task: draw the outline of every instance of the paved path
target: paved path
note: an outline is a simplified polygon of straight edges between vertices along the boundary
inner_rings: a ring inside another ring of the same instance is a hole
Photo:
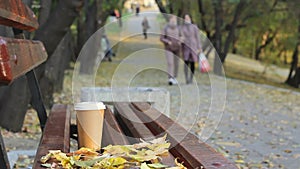
[[[119,76],[116,82],[120,85],[127,84],[130,73],[134,73],[137,67],[143,67],[155,66],[155,69],[146,69],[138,73],[134,78],[130,80],[130,86],[157,87],[165,88],[170,92],[171,98],[171,118],[179,120],[177,121],[189,129],[192,125],[191,131],[197,135],[202,133],[205,128],[213,129],[217,123],[217,128],[207,141],[212,146],[225,155],[231,160],[244,168],[276,168],[299,169],[300,163],[300,106],[299,93],[259,84],[250,83],[238,80],[226,79],[226,89],[227,95],[225,99],[222,95],[222,91],[218,91],[214,101],[220,105],[225,101],[226,103],[223,116],[219,124],[216,122],[220,116],[206,116],[210,109],[212,92],[211,88],[212,82],[217,85],[223,86],[224,79],[213,75],[209,76],[196,72],[196,79],[199,91],[195,93],[193,86],[184,84],[183,67],[182,62],[180,65],[178,81],[179,81],[179,86],[167,86],[167,76],[165,72],[166,66],[164,51],[158,50],[163,48],[157,35],[150,35],[149,40],[144,40],[141,34],[123,40],[118,46],[117,57],[113,59],[112,63],[105,62],[98,73],[101,75],[99,84],[103,87],[110,86],[112,77],[114,72],[118,72]],[[38,142],[40,134],[31,132],[29,127],[29,133],[34,133],[35,137],[26,138],[27,134],[23,133],[11,136],[11,133],[4,133],[4,138],[8,148],[29,149],[35,148]],[[124,23],[124,30],[119,38],[129,34],[141,32],[140,23],[143,17],[135,17]],[[183,114],[179,114],[182,100],[189,105],[193,105],[196,103],[195,99],[199,98],[199,114],[197,118],[193,118],[196,111],[184,106]],[[149,19],[152,32],[159,32],[162,25],[157,22],[159,17],[152,15]],[[64,102],[70,97],[70,93],[67,92],[58,97]],[[121,64],[125,71],[118,71],[112,67]],[[27,140],[28,145],[17,144],[21,140]],[[125,60],[123,60],[124,56],[130,56]],[[214,115],[220,111],[212,112]],[[30,117],[35,117],[33,112]],[[32,126],[37,122],[31,122]],[[245,60],[239,60],[244,63]]]
[[[226,79],[226,89],[227,93],[224,113],[218,127],[207,141],[211,145],[219,151],[224,153],[229,159],[246,168],[299,168],[300,164],[300,133],[299,129],[300,125],[300,93],[273,87],[236,80]],[[167,80],[166,73],[160,70],[154,69],[148,69],[141,72],[130,81],[130,86],[149,86],[160,87],[168,89],[171,95],[171,117],[177,120],[180,115],[179,122],[188,128],[192,125],[192,131],[196,134],[200,133],[206,127],[213,128],[216,122],[208,120],[204,113],[209,111],[211,92],[211,80],[213,79],[215,83],[223,83],[224,79],[213,76],[209,77],[196,71],[196,79],[199,86],[199,93],[193,92],[193,87],[189,85],[184,85],[183,68],[183,64],[180,64],[179,77],[179,86],[167,86]],[[157,65],[160,69],[166,69],[166,65],[164,52],[147,48],[155,48],[162,49],[162,44],[160,43],[157,35],[150,35],[149,40],[143,40],[141,35],[125,39],[118,47],[118,52],[128,56],[126,60],[121,64],[125,71],[117,71],[119,75],[117,83],[126,84],[131,73],[134,73],[136,67],[141,66]],[[185,102],[191,104],[195,104],[195,97],[199,97],[201,101],[199,109],[200,113],[195,124],[194,121],[194,114],[194,110],[185,109],[183,116],[179,114],[182,98],[186,98]],[[126,35],[140,33],[140,24],[142,17],[134,17],[124,24],[125,28],[123,34]],[[157,22],[157,16],[148,15],[152,31],[156,32],[160,30],[161,26]],[[240,62],[246,65],[249,60],[237,59]],[[235,60],[237,56],[227,58]],[[264,67],[260,66],[258,72]]]

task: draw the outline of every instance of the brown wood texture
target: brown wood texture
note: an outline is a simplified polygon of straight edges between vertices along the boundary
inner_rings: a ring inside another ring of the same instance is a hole
[[[138,140],[141,138],[147,141],[147,140],[151,140],[155,139],[155,135],[149,130],[134,112],[130,106],[130,103],[123,103],[119,102],[114,104],[115,108],[115,115],[119,117],[118,119],[121,120],[124,125],[126,125],[126,128],[131,131],[126,131],[131,133],[130,134],[130,135]],[[175,159],[172,154],[168,153],[169,154],[163,157],[161,162],[166,165],[174,166],[175,164]]]
[[[128,145],[129,143],[124,134],[122,130],[118,124],[112,112],[108,107],[105,111],[104,118],[103,133],[101,147],[104,147],[111,144],[112,145]]]
[[[22,0],[0,0],[0,24],[28,31],[33,31],[37,29],[39,25],[36,17],[29,7],[28,7],[24,4],[23,4]]]
[[[10,38],[0,37],[0,83],[7,84],[11,82],[16,78],[26,73],[42,63],[47,59],[47,53],[43,45],[40,41],[27,40],[21,39],[14,39]]]
[[[70,146],[70,112],[67,107],[66,105],[56,104],[52,107],[52,108],[47,121],[40,144],[38,148],[33,167],[35,169],[42,169],[40,161],[39,161],[41,157],[47,154],[49,150],[60,150],[63,152],[69,152]]]
[[[163,158],[163,163],[169,165],[174,165],[174,157],[178,157],[188,168],[221,169],[237,169],[236,165],[224,158],[221,154],[217,152],[211,147],[186,130],[181,126],[155,109],[148,103],[143,103],[139,102],[131,103],[118,102],[114,104],[114,114],[108,107],[105,111],[105,118],[102,145],[104,146],[110,144],[122,144],[135,143],[141,138],[147,140],[152,139],[156,136],[160,136],[166,134],[168,135],[167,140],[171,142],[171,147],[169,155]],[[70,136],[70,112],[67,111],[67,107],[63,105],[55,105],[52,110],[47,122],[34,164],[34,168],[40,168],[40,164],[39,161],[40,157],[48,153],[48,150],[55,149],[59,149],[65,152],[69,152]],[[123,131],[127,135],[135,138],[133,139],[128,139],[123,135]]]
[[[186,130],[181,126],[166,116],[155,109],[150,107],[152,106],[147,103],[131,103],[137,109],[141,111],[135,114],[142,119],[147,127],[155,134],[161,134],[166,132],[168,135],[168,139],[174,147],[170,151],[174,156],[178,157],[190,168],[199,168],[203,167],[206,169],[213,169],[217,168],[222,169],[237,169],[237,166],[223,157],[220,153],[217,152],[211,147],[205,143],[200,141],[197,137]]]

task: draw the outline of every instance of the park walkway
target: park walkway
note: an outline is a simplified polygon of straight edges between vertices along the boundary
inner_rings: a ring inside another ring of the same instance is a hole
[[[197,135],[201,134],[204,128],[217,128],[212,135],[208,138],[207,142],[217,150],[223,153],[226,157],[244,168],[276,168],[299,169],[300,163],[300,93],[294,92],[289,90],[231,79],[226,79],[226,99],[222,97],[218,98],[221,103],[226,103],[222,117],[217,126],[215,121],[212,121],[204,114],[210,110],[212,81],[223,86],[224,79],[213,75],[202,74],[196,70],[196,81],[199,89],[199,93],[193,92],[193,86],[184,84],[183,65],[181,62],[178,76],[179,86],[167,86],[167,74],[163,71],[167,67],[162,44],[159,40],[159,35],[155,34],[149,35],[149,39],[145,40],[141,34],[141,26],[142,16],[136,17],[128,17],[123,23],[122,32],[117,37],[113,37],[112,41],[121,41],[115,49],[117,57],[113,58],[113,62],[103,62],[98,72],[97,85],[104,87],[110,87],[112,79],[115,73],[118,73],[117,85],[126,84],[137,66],[144,67],[155,65],[157,69],[146,69],[138,73],[134,79],[130,79],[130,87],[160,87],[168,90],[171,97],[171,112],[170,117],[175,119],[179,116],[181,102],[182,98],[186,98],[185,102],[191,105],[195,104],[195,98],[199,97],[200,101],[199,114],[196,119],[194,118],[195,111],[185,107],[182,111],[181,117],[178,122],[188,128],[192,127],[191,131]],[[14,148],[26,150],[35,149],[38,143],[40,134],[39,131],[35,132],[38,122],[34,112],[29,112],[27,116],[29,124],[24,123],[30,133],[18,133],[13,135],[8,132],[4,132],[4,137],[6,145],[10,149]],[[71,101],[70,87],[71,71],[68,71],[65,82],[64,92],[56,96],[55,102],[65,102]],[[148,32],[160,32],[162,26],[161,17],[147,13],[151,28]],[[126,71],[117,71],[121,64]],[[132,34],[137,34],[134,36],[126,37]]]
[[[250,168],[299,168],[300,164],[300,134],[299,130],[300,124],[300,93],[269,86],[230,79],[226,79],[226,104],[222,118],[216,130],[207,141],[211,145],[230,159],[239,165]],[[130,86],[159,87],[169,90],[171,97],[171,117],[175,119],[178,115],[181,101],[182,98],[186,98],[185,103],[194,104],[194,98],[199,96],[201,101],[200,114],[196,123],[189,117],[193,117],[194,110],[183,109],[184,115],[178,122],[188,128],[192,125],[192,130],[196,135],[200,133],[203,128],[215,125],[215,122],[212,122],[201,114],[209,111],[211,91],[211,85],[210,81],[213,78],[214,83],[223,83],[224,79],[211,75],[201,74],[198,70],[196,73],[196,79],[199,89],[199,93],[192,92],[192,86],[184,84],[183,65],[181,62],[179,72],[179,86],[167,86],[167,74],[160,70],[151,69],[140,72],[135,78],[130,81]],[[124,24],[123,32],[121,34],[121,38],[126,37],[118,46],[117,53],[124,55],[126,61],[120,61],[122,66],[126,68],[118,78],[120,84],[127,81],[130,73],[135,71],[134,66],[141,66],[158,65],[159,68],[166,69],[166,64],[164,52],[157,50],[152,50],[152,48],[161,49],[163,48],[159,40],[159,36],[155,34],[150,35],[149,40],[144,40],[141,34],[141,26],[139,26],[144,16],[134,17],[129,18]],[[160,32],[162,26],[157,15],[147,14],[151,28],[148,32]],[[133,34],[140,34],[135,36],[127,37],[127,36]]]

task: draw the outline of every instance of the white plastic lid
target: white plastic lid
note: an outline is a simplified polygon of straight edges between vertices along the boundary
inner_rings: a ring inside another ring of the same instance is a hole
[[[74,107],[75,110],[97,110],[106,109],[106,106],[102,103],[104,102],[79,102],[81,103],[76,103]]]

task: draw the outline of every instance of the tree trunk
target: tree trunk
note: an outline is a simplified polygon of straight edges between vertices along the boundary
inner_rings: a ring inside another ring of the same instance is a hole
[[[285,50],[285,48],[283,48],[278,52],[277,57],[280,61],[282,55],[284,54]]]
[[[207,24],[205,20],[206,12],[204,10],[203,4],[202,0],[198,0],[198,4],[199,12],[201,15],[201,24],[202,28],[206,33],[207,38],[211,40],[211,33],[209,29],[208,28]]]
[[[185,16],[183,16],[186,12],[187,14],[188,9],[190,9],[189,5],[190,7],[190,1],[180,0],[180,3],[179,1],[181,8],[178,9],[177,13],[174,14],[177,16],[182,18]]]
[[[260,54],[263,47],[261,44],[255,51],[255,57],[254,55],[255,60],[260,60]]]
[[[168,5],[170,13],[169,11],[169,13],[173,14],[174,12],[174,10],[173,3],[169,3]]]
[[[299,66],[296,70],[295,74],[293,78],[293,82],[292,86],[296,87],[294,88],[299,88],[300,86],[300,68]]]
[[[259,45],[257,49],[255,51],[255,60],[260,60],[260,55],[263,49],[266,48],[270,43],[271,45],[271,43],[276,36],[277,32],[277,31],[271,35],[269,34],[271,33],[268,33],[267,38],[263,44]]]
[[[298,63],[299,57],[298,59],[299,49],[300,43],[298,43],[295,48],[293,53],[292,60],[290,68],[290,70],[287,80],[284,82],[290,85],[293,85],[292,76],[293,78],[293,72],[296,71]]]
[[[233,54],[237,54],[238,50],[237,47],[237,43],[238,39],[235,35],[233,38],[232,47],[232,52]]]
[[[85,9],[81,10],[78,18],[77,19],[77,37],[76,42],[77,40],[76,47],[76,55],[75,53],[76,60],[80,52],[86,40],[85,36],[86,32],[86,30],[84,26],[85,26],[85,14],[84,10]],[[74,61],[76,61],[75,59]]]
[[[21,76],[20,78],[16,79],[13,83],[8,86],[1,87],[0,96],[0,104],[1,102],[0,109],[0,125],[5,128],[12,131],[20,131],[22,127],[23,124],[26,111],[30,102],[31,95],[28,88],[27,80],[25,76]]]
[[[234,36],[236,28],[237,25],[239,20],[240,16],[247,4],[246,1],[242,0],[241,0],[236,7],[234,17],[230,27],[230,30],[226,39],[224,47],[223,54],[221,59],[222,63],[224,63],[230,47],[230,43],[231,45],[234,39]]]
[[[105,27],[106,21],[109,16],[110,15],[109,10],[105,10],[105,7],[103,6],[104,4],[104,0],[97,0],[96,4],[97,12],[96,17],[98,22],[97,29],[102,28],[104,25]],[[121,11],[121,9],[118,10]],[[124,3],[123,1],[122,3]]]
[[[49,56],[51,56],[61,39],[62,39],[69,29],[74,20],[78,15],[80,8],[82,5],[82,1],[80,0],[66,0],[62,1],[58,1],[58,3],[56,7],[53,12],[52,11],[46,23],[39,28],[35,33],[35,35],[34,39],[42,41],[47,51]]]
[[[87,32],[86,39],[87,39],[97,31],[97,7],[96,0],[94,2],[94,3],[88,6],[88,11],[86,11],[86,23],[85,23],[87,27],[86,26]],[[89,1],[87,0],[87,4]]]
[[[79,10],[82,5],[82,0],[65,0],[63,1],[59,1],[56,7],[47,20],[47,22],[43,25],[36,31],[34,39],[39,40],[43,42],[48,54],[48,60],[42,65],[38,67],[37,72],[38,79],[40,80],[40,85],[43,98],[45,103],[49,108],[52,104],[53,98],[53,92],[54,90],[53,85],[56,81],[50,81],[51,77],[49,77],[47,73],[49,70],[46,69],[47,65],[52,63],[47,61],[51,59],[51,56],[57,47],[57,46],[69,29],[75,18],[78,16]],[[65,55],[61,57],[66,57]]]
[[[223,13],[222,4],[222,0],[214,0],[213,3],[215,19],[215,28],[214,41],[214,45],[216,50],[214,62],[214,73],[218,75],[222,75],[223,74],[222,69],[222,62],[221,58],[223,58],[222,48],[222,38],[221,29],[223,22],[223,17],[222,19]]]
[[[85,12],[81,12],[81,14],[77,22],[77,28],[78,32],[77,39],[77,52],[79,55],[79,53],[82,49],[83,46],[91,35],[99,29],[104,27],[106,23],[106,21],[110,14],[110,11],[114,9],[107,9],[107,7],[103,6],[106,2],[104,0],[100,0],[94,1],[92,5],[89,5],[89,1],[87,0],[86,0],[84,6],[85,11],[91,11],[87,13]],[[86,65],[86,66],[81,67],[81,73],[85,73],[87,74],[92,72],[93,71],[91,67],[89,65],[93,63],[93,59],[94,57],[90,58],[88,58],[80,61],[84,63],[80,65]],[[126,3],[122,0],[122,4]],[[86,18],[86,20],[83,19]]]
[[[38,20],[40,25],[44,25],[42,24],[46,23],[47,20],[50,14],[52,2],[52,0],[41,0],[40,3],[40,7]]]
[[[155,0],[156,3],[160,11],[166,20],[170,19],[168,17],[168,15],[165,15],[168,13],[166,9],[163,5],[162,1],[160,0]]]
[[[159,9],[161,13],[168,13],[163,4],[161,0],[155,0],[156,4],[157,4]]]
[[[89,4],[89,0],[86,0],[85,3],[85,9],[87,9],[86,13],[85,28],[86,29],[85,42],[96,32],[97,28],[97,4],[95,0],[90,6]],[[95,62],[95,58],[97,54],[97,46],[89,46],[90,50],[88,51],[89,53],[84,55],[85,58],[80,60],[80,73],[83,74],[89,74],[93,73],[93,68],[91,65]],[[98,37],[99,39],[101,38],[99,37]]]
[[[53,91],[57,92],[61,91],[63,87],[64,73],[65,70],[68,66],[72,57],[73,57],[74,53],[74,48],[72,35],[70,31],[70,29],[68,32],[60,42],[58,46],[55,51],[47,62],[46,66],[46,70],[47,70],[45,73],[48,78],[47,82],[44,80],[40,82],[46,83],[44,82],[52,83],[52,85],[48,85],[52,87],[53,87]]]
[[[288,64],[287,57],[287,50],[285,48],[284,52],[283,56],[284,54],[284,64],[287,65]]]
[[[293,12],[295,12],[296,16],[298,16],[298,27],[297,31],[298,37],[297,42],[293,55],[293,59],[291,63],[290,71],[287,80],[284,82],[286,83],[293,86],[299,86],[299,80],[297,85],[296,80],[300,78],[299,75],[300,77],[299,66],[297,69],[298,63],[299,57],[298,57],[300,49],[300,14],[299,10],[297,10]],[[299,2],[293,1],[288,1],[289,3],[287,4],[291,6],[289,7],[295,7],[300,4]],[[296,72],[294,76],[294,78],[292,75],[294,71]],[[298,69],[298,73],[297,75],[297,71]],[[293,4],[294,3],[296,4]]]

